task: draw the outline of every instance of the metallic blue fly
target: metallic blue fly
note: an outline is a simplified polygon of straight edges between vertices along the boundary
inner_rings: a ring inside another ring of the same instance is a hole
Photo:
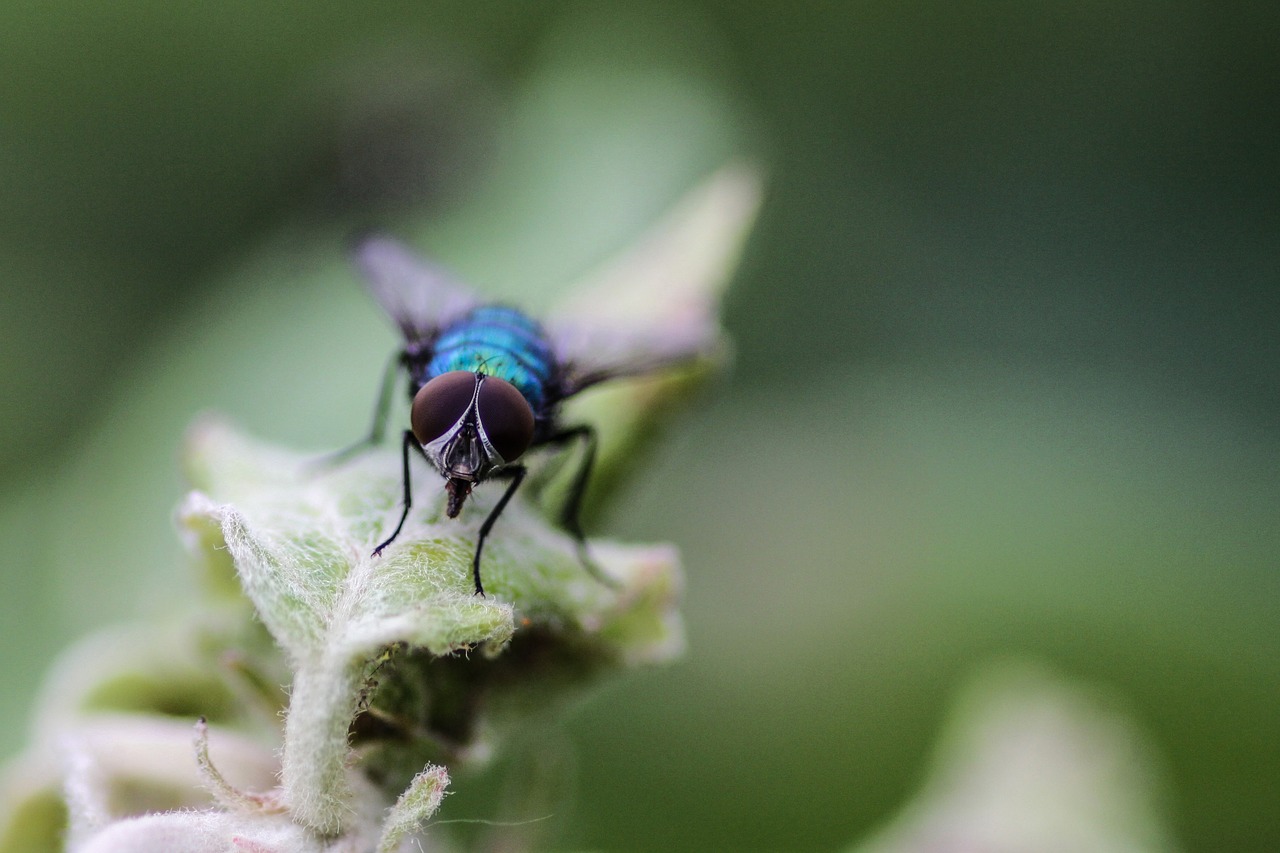
[[[373,551],[376,557],[399,536],[412,506],[410,450],[419,452],[445,479],[447,517],[457,517],[475,485],[490,480],[506,481],[506,489],[481,525],[472,564],[475,593],[484,595],[480,570],[482,548],[494,524],[528,473],[520,458],[534,448],[561,448],[578,441],[585,447],[560,516],[561,526],[575,538],[583,565],[600,580],[610,583],[587,556],[579,514],[598,445],[594,428],[586,424],[563,426],[558,417],[561,402],[583,390],[606,379],[649,372],[694,358],[706,350],[704,339],[652,330],[584,329],[570,325],[546,327],[513,307],[484,303],[442,271],[387,237],[369,237],[357,244],[354,258],[374,298],[398,326],[405,342],[385,373],[370,436],[350,451],[383,439],[391,389],[401,369],[408,373],[412,428],[402,432],[403,511],[394,532]]]

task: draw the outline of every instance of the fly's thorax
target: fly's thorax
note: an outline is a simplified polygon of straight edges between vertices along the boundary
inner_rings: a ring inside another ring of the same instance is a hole
[[[535,420],[532,408],[517,388],[504,380],[479,373],[451,371],[432,378],[415,394],[411,414],[412,430],[427,457],[442,475],[451,480],[477,482],[484,479],[493,469],[514,461],[527,449],[534,436]]]
[[[483,374],[506,381],[517,388],[535,412],[541,411],[552,399],[556,362],[551,346],[541,325],[517,309],[501,305],[486,305],[476,308],[442,330],[433,341],[430,357],[426,360],[424,374],[434,376],[457,371]]]

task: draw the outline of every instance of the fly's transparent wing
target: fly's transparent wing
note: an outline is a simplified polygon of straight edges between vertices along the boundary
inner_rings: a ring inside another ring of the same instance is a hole
[[[421,258],[399,242],[386,236],[376,235],[362,238],[353,249],[353,259],[374,298],[400,329],[406,341],[411,343],[431,339],[439,329],[477,305],[479,300],[445,270]]]
[[[561,365],[563,394],[567,397],[600,382],[615,378],[647,374],[703,358],[714,357],[724,346],[718,320],[699,311],[688,311],[682,314],[674,312],[644,324],[633,322],[576,322],[560,319],[551,324],[549,330]]]
[[[719,320],[719,299],[737,260],[759,204],[761,190],[758,174],[746,165],[731,165],[720,170],[686,196],[679,205],[635,246],[588,280],[546,325],[554,343],[564,378],[563,392],[567,396],[606,379],[651,372],[719,353],[725,344]]]

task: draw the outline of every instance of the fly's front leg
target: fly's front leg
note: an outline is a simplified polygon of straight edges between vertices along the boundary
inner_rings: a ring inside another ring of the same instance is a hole
[[[403,512],[393,533],[384,541],[373,550],[372,555],[377,556],[398,537],[404,525],[412,505],[410,466],[410,448],[416,449],[425,456],[412,431],[406,429],[403,434],[402,451],[403,503]]]
[[[568,495],[560,516],[560,526],[575,538],[579,558],[585,568],[595,579],[616,590],[622,586],[617,580],[607,575],[591,558],[588,552],[585,535],[581,525],[580,514],[582,503],[594,464],[598,442],[595,428],[585,424],[566,429],[552,435],[543,443],[562,446],[574,440],[582,440],[584,444],[583,458],[571,482]]]
[[[491,475],[490,479],[510,479],[511,481],[503,495],[490,512],[480,529],[473,561],[473,577],[475,594],[485,596],[481,580],[480,569],[481,554],[484,543],[495,522],[526,476],[527,470],[524,465],[511,465]]]

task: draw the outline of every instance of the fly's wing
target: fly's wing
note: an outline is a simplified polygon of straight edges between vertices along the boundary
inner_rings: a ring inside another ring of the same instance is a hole
[[[479,300],[445,270],[423,259],[392,238],[376,235],[363,238],[354,246],[353,259],[373,297],[401,330],[406,342],[412,343],[430,340],[439,329],[477,305]]]
[[[759,177],[750,167],[735,165],[722,169],[684,198],[680,204],[634,247],[587,281],[546,325],[561,363],[564,397],[607,379],[652,372],[693,360],[717,355],[725,345],[718,314],[719,298],[736,263],[760,200]]]
[[[718,321],[712,315],[692,307],[674,311],[637,322],[637,318],[611,321],[559,318],[548,326],[561,366],[563,396],[568,397],[600,382],[615,378],[647,374],[715,355],[724,347]]]

